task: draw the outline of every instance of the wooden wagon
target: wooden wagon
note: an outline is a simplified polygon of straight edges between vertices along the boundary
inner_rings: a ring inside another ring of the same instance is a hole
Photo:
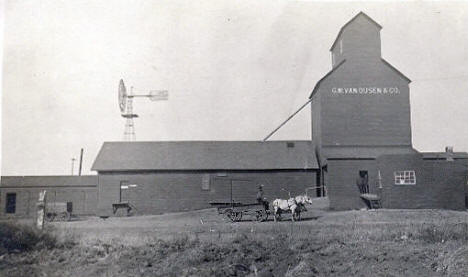
[[[45,219],[50,222],[55,220],[56,221],[69,221],[71,217],[71,210],[67,204],[66,202],[51,202],[46,204],[45,215]]]
[[[256,203],[244,204],[240,202],[210,202],[210,204],[218,209],[218,213],[224,215],[232,221],[235,222],[242,220],[244,215],[253,216],[257,221],[262,222],[267,220],[270,213],[268,201],[265,205],[257,202]]]

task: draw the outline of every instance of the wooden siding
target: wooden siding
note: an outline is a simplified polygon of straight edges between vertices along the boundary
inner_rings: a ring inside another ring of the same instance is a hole
[[[371,58],[381,58],[381,49],[380,28],[363,16],[359,16],[343,29],[339,38],[331,51],[335,58],[333,66],[335,66],[345,59],[348,61],[357,60],[361,60]]]
[[[73,202],[73,214],[78,215],[92,215],[96,214],[97,204],[97,176],[90,176],[2,176],[0,190],[0,215],[11,217],[36,217],[36,205],[40,191],[47,190],[47,202]],[[6,193],[16,193],[16,212],[13,214],[5,214],[6,202]]]
[[[363,13],[359,13],[341,29],[332,47],[333,65],[333,70],[318,82],[313,92],[314,98],[312,104],[312,125],[313,139],[321,146],[412,146],[410,117],[409,84],[410,80],[381,58],[381,45],[380,32],[381,26]],[[380,93],[368,93],[361,89],[370,88]],[[384,93],[391,88],[399,93]],[[342,93],[338,89],[347,90],[346,94]]]
[[[92,187],[33,187],[35,188],[27,187],[0,187],[0,215],[4,216],[19,217],[36,217],[36,205],[40,191],[45,190],[47,191],[47,202],[73,202],[73,214],[78,215],[92,215],[96,214],[97,202],[97,186]],[[5,214],[6,200],[6,193],[16,193],[16,212],[13,214]]]
[[[409,91],[408,82],[393,70],[379,60],[367,64],[346,62],[330,75],[320,86],[318,92],[321,96],[321,145],[352,146],[411,145],[411,133]],[[339,94],[331,92],[335,88],[361,88],[359,87],[398,88],[399,94]]]
[[[328,189],[328,194],[330,202],[330,208],[334,210],[341,210],[358,209],[366,207],[364,202],[361,200],[359,191],[356,182],[359,170],[367,170],[369,175],[369,185],[371,193],[377,193],[375,185],[376,181],[376,160],[328,160],[328,163],[326,175],[326,185]]]
[[[381,173],[383,186],[382,193],[382,203],[385,208],[394,208],[417,209],[421,208],[436,209],[445,209],[462,210],[466,209],[465,204],[465,186],[467,178],[467,168],[460,163],[455,162],[428,160],[423,160],[421,154],[415,155],[388,155],[382,156],[377,159],[379,169]],[[416,175],[416,185],[395,185],[394,171],[414,170]]]
[[[381,196],[383,208],[396,209],[443,209],[462,210],[466,209],[465,202],[465,188],[467,180],[468,171],[466,166],[459,162],[452,162],[436,160],[423,160],[421,154],[407,154],[403,155],[383,155],[374,160],[328,160],[328,167],[326,178],[330,202],[330,208],[336,210],[358,209],[367,207],[360,197],[356,182],[359,170],[367,170],[369,174],[369,188],[371,193]],[[416,174],[416,185],[395,185],[394,171],[414,170]],[[378,177],[379,170],[381,175],[382,189],[379,188]]]
[[[311,122],[312,126],[311,127],[312,135],[311,133],[312,141],[312,142],[314,146],[314,152],[315,150],[318,157],[318,161],[319,165],[320,165],[322,161],[320,160],[322,156],[320,152],[321,146],[322,131],[321,126],[322,128],[321,121],[321,96],[320,94],[316,94],[312,97],[311,108]]]
[[[266,199],[271,200],[275,198],[285,198],[289,195],[281,188],[291,191],[293,195],[304,193],[306,188],[316,186],[316,171],[285,171],[283,172],[223,172],[219,173],[195,172],[182,172],[148,173],[144,174],[138,173],[117,174],[105,173],[99,175],[99,202],[98,215],[112,215],[112,205],[120,200],[128,201],[135,207],[138,214],[155,214],[168,212],[185,211],[210,207],[209,201],[230,201],[231,195],[231,181],[234,201],[255,202],[258,184],[263,184]],[[209,190],[202,190],[203,177],[209,174],[210,185]],[[129,189],[122,190],[122,199],[120,199],[120,181],[128,181]]]

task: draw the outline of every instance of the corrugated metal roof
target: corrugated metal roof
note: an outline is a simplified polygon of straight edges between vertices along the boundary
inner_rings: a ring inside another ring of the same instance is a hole
[[[87,175],[85,176],[1,176],[1,187],[51,187],[64,186],[68,187],[75,186],[97,186],[97,176]]]
[[[253,141],[172,141],[170,142],[105,142],[102,147],[92,167],[96,171],[120,171],[143,170],[261,170],[284,169],[317,169],[318,165],[311,141],[269,141],[265,142]]]
[[[324,147],[322,151],[325,158],[330,159],[374,159],[381,155],[390,154],[410,154],[419,153],[411,147],[407,146],[349,146],[332,146],[330,147]]]

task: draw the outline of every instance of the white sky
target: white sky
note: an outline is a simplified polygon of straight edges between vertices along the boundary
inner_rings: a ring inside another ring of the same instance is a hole
[[[412,116],[413,145],[419,151],[442,151],[446,145],[453,145],[456,151],[468,151],[468,66],[468,2],[375,2],[369,3],[349,2],[217,1],[7,1],[3,6],[4,21],[2,107],[2,175],[61,175],[70,173],[72,157],[79,158],[80,147],[85,149],[83,174],[89,174],[92,163],[103,142],[122,140],[124,124],[117,102],[117,85],[121,78],[141,92],[157,89],[169,89],[169,101],[159,103],[137,98],[133,109],[141,117],[135,120],[137,140],[261,140],[306,101],[317,81],[331,69],[330,47],[342,25],[362,10],[384,27],[381,31],[383,57],[413,81],[410,85]],[[270,139],[310,139],[310,109],[306,108]]]

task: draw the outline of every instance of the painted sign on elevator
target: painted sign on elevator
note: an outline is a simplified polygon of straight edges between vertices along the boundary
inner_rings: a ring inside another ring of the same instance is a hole
[[[333,94],[345,94],[366,95],[375,95],[379,94],[386,95],[393,95],[400,94],[400,91],[398,87],[333,87],[331,90]]]

